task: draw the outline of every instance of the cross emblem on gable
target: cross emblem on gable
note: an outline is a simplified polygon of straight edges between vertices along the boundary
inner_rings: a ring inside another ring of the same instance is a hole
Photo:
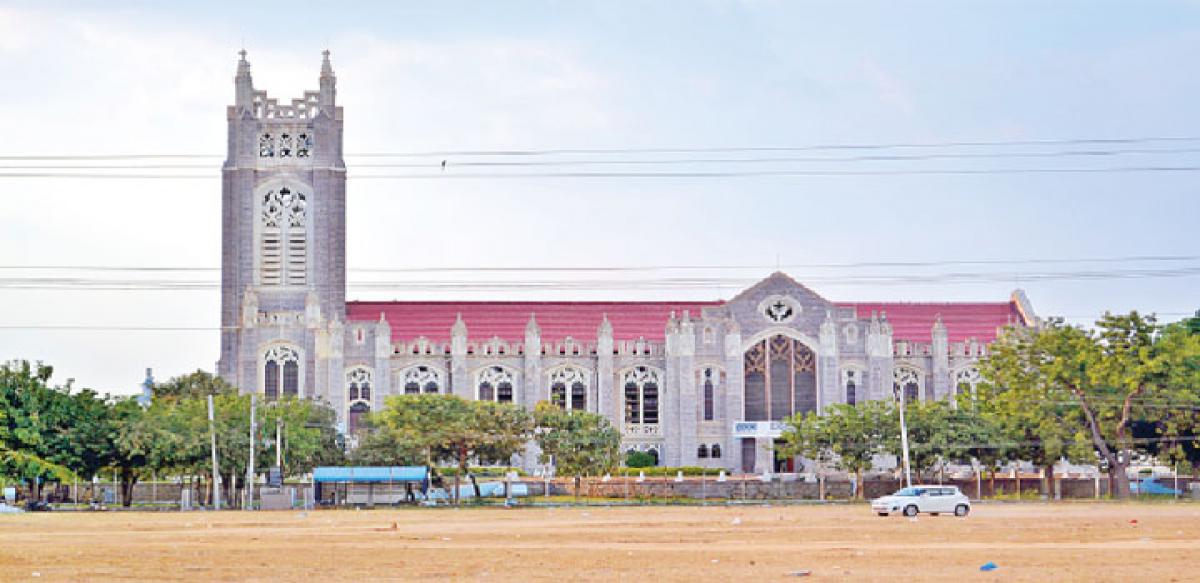
[[[792,306],[782,300],[776,300],[766,306],[765,314],[769,319],[775,322],[783,322],[789,319],[794,313]]]

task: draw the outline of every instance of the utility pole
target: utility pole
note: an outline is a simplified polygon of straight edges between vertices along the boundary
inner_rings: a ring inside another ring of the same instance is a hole
[[[901,434],[902,450],[903,467],[905,475],[905,481],[906,487],[912,487],[911,476],[911,471],[909,457],[909,447],[907,430],[905,416],[905,406],[906,396],[902,387],[898,395],[899,401],[899,413]]]
[[[275,465],[282,473],[282,443],[281,436],[282,424],[281,419],[277,414],[276,419],[276,461]]]
[[[213,504],[216,511],[221,509],[219,481],[219,470],[215,428],[214,407],[213,395],[209,394],[207,399],[208,411],[208,418],[211,441],[212,472]]]
[[[255,471],[255,444],[256,422],[255,418],[256,410],[256,395],[251,394],[250,407],[250,413],[249,460],[247,468],[246,483],[246,495],[243,504],[243,510],[252,510]]]

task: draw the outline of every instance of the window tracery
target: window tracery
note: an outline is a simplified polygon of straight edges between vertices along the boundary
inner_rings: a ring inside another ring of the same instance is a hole
[[[898,400],[902,397],[908,402],[912,402],[920,400],[923,386],[924,385],[922,373],[914,368],[906,366],[899,366],[894,369],[894,397]]]
[[[263,158],[309,158],[313,149],[313,138],[311,132],[303,131],[295,133],[289,132],[282,132],[277,135],[269,132],[265,132],[259,135],[258,148],[258,157]]]
[[[433,367],[423,365],[409,366],[401,372],[401,383],[405,394],[432,394],[441,393],[443,384],[441,372]]]
[[[487,367],[480,371],[477,378],[477,399],[481,400],[508,403],[513,402],[513,394],[515,382],[513,372],[505,367],[496,365]]]
[[[356,367],[346,372],[346,378],[347,396],[348,402],[363,401],[370,402],[373,379],[373,372],[369,369],[365,367]]]
[[[296,136],[295,149],[296,158],[308,158],[312,149],[312,139],[310,134],[306,133],[301,133]]]
[[[268,191],[263,197],[261,209],[261,284],[266,285],[304,285],[306,279],[307,239],[307,202],[305,194],[294,192],[287,187]]]
[[[277,149],[278,157],[283,158],[291,157],[293,152],[292,137],[289,133],[281,133],[279,137],[278,145]]]
[[[268,401],[274,401],[282,397],[299,396],[299,376],[300,356],[298,351],[290,346],[281,344],[272,346],[264,353],[263,388],[264,398]]]
[[[371,407],[370,403],[373,381],[373,371],[368,368],[359,366],[348,370],[346,374],[346,384],[348,409],[347,414],[347,435],[355,435],[362,427],[363,418],[370,412]]]
[[[274,157],[274,143],[272,134],[268,133],[260,134],[259,141],[259,157]]]
[[[814,352],[802,342],[784,335],[775,335],[755,343],[744,354],[744,414],[746,419],[779,421],[795,413],[804,413],[817,410],[816,374],[816,357]]]
[[[974,397],[976,393],[976,389],[982,378],[978,368],[972,367],[967,367],[958,370],[955,374],[955,382],[956,394],[968,394]]]
[[[623,377],[623,382],[625,401],[625,420],[627,424],[642,424],[653,425],[659,423],[659,396],[660,378],[658,372],[645,366],[639,366],[624,372]]]
[[[572,366],[564,366],[552,370],[549,374],[549,386],[551,403],[562,408],[572,410],[586,410],[587,402],[588,374],[582,369]]]

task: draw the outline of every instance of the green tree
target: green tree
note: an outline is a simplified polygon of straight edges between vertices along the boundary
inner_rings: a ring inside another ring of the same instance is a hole
[[[53,373],[52,367],[40,364],[35,367],[25,360],[0,365],[0,448],[0,474],[29,484],[33,498],[40,499],[42,485],[47,481],[64,481],[75,478],[76,470],[97,468],[104,464],[103,453],[104,443],[103,434],[92,443],[73,443],[71,435],[94,437],[96,426],[84,417],[80,409],[90,409],[89,401],[95,394],[86,390],[75,396],[70,395],[70,387],[50,387],[49,381]],[[77,431],[72,425],[78,421],[81,426]]]
[[[506,461],[518,451],[528,437],[531,421],[529,414],[515,405],[482,401],[467,401],[453,395],[428,394],[424,395],[396,395],[387,398],[383,409],[371,418],[376,432],[388,432],[390,436],[369,438],[384,443],[392,443],[421,451],[427,465],[436,469],[436,462],[451,462],[456,464],[458,470],[454,476],[454,497],[457,504],[460,477],[466,475],[471,480],[478,500],[480,490],[474,475],[470,471],[470,461],[474,459],[484,462]]]
[[[891,444],[898,439],[898,421],[896,409],[889,401],[866,401],[855,405],[835,404],[826,407],[821,414],[798,414],[787,420],[788,425],[782,436],[784,444],[781,450],[787,456],[799,455],[823,464],[830,463],[839,470],[854,473],[858,486],[854,496],[861,498],[863,494],[863,474],[872,468],[874,457],[892,451]]]
[[[154,399],[168,399],[205,398],[209,395],[235,395],[239,393],[238,388],[228,383],[218,376],[203,370],[197,370],[191,373],[172,378],[165,382],[155,384],[152,390]]]
[[[620,436],[605,417],[592,413],[574,410],[568,411],[543,400],[536,405],[534,416],[536,426],[535,439],[541,450],[540,462],[547,463],[552,459],[557,472],[574,477],[574,496],[579,497],[582,477],[593,476],[612,471],[619,463]]]
[[[1052,319],[1041,328],[1009,331],[994,346],[986,373],[1001,395],[1015,403],[1071,406],[1059,418],[1075,432],[1075,445],[1088,443],[1108,471],[1112,491],[1117,498],[1128,498],[1130,490],[1126,470],[1137,448],[1131,434],[1135,421],[1160,424],[1171,432],[1192,424],[1200,397],[1195,388],[1195,358],[1200,352],[1194,335],[1178,332],[1164,333],[1153,318],[1133,312],[1127,315],[1104,314],[1093,330],[1067,325],[1059,319]]]
[[[990,419],[971,407],[961,407],[953,401],[938,400],[923,402],[915,402],[906,406],[906,421],[909,432],[910,452],[910,461],[919,474],[923,472],[942,472],[949,463],[965,464],[988,458],[995,450],[995,445],[1001,437],[999,429]]]

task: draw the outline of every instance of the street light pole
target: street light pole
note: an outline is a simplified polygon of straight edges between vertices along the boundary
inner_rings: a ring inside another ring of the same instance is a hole
[[[219,470],[214,417],[214,403],[213,396],[210,394],[207,399],[208,411],[208,418],[211,440],[212,475],[213,493],[213,504],[215,510],[220,510],[221,506],[219,482]]]
[[[901,434],[903,467],[905,476],[905,482],[907,487],[912,487],[910,462],[909,457],[909,447],[907,429],[905,415],[905,403],[906,399],[902,387],[899,396],[899,414]]]
[[[246,494],[243,505],[243,510],[252,510],[253,495],[255,472],[255,444],[256,422],[255,418],[256,410],[256,395],[251,394],[250,407],[250,419],[249,454],[246,479]]]

